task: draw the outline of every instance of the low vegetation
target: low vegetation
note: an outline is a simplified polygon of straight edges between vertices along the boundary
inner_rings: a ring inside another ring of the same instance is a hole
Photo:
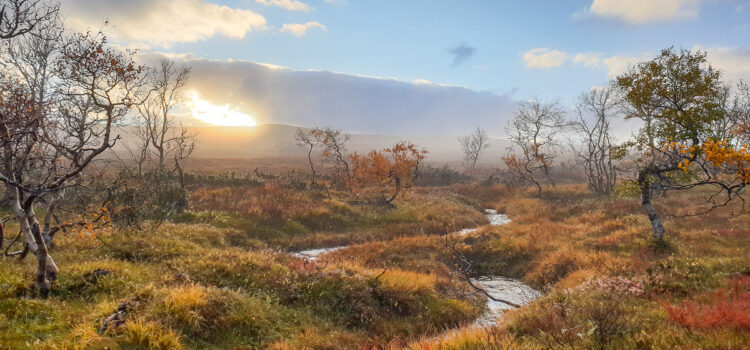
[[[56,2],[9,0],[0,17],[14,26],[0,26],[0,40],[11,40],[0,60],[5,69],[0,76],[0,178],[3,200],[0,209],[0,349],[396,349],[737,349],[750,348],[750,221],[743,197],[750,180],[750,149],[747,143],[750,90],[742,83],[730,88],[707,62],[706,53],[666,48],[657,58],[634,65],[610,85],[581,96],[578,119],[569,122],[559,102],[523,102],[506,128],[512,143],[501,171],[475,168],[489,144],[484,128],[459,140],[464,152],[464,171],[424,165],[428,151],[406,140],[363,154],[347,150],[348,134],[333,128],[301,129],[294,137],[308,156],[303,167],[282,175],[256,170],[253,175],[192,174],[185,165],[195,146],[193,135],[172,118],[191,69],[163,60],[158,67],[137,67],[133,52],[113,48],[103,33],[71,33],[64,29]],[[490,276],[515,277],[542,293],[525,306],[493,296],[473,278]],[[609,123],[616,117],[644,121],[633,139],[615,145]],[[135,144],[127,148],[132,159],[109,155],[120,138],[114,125],[132,120]],[[490,309],[487,298],[515,309],[483,329],[473,323]],[[561,141],[570,128],[583,142],[571,144],[578,169],[562,163]],[[512,222],[493,226],[484,213],[506,214]],[[304,248],[337,248],[315,258],[301,253]]]

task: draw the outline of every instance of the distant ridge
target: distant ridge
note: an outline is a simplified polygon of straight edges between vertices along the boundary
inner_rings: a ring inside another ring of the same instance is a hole
[[[256,168],[265,169],[298,169],[307,167],[305,150],[296,143],[295,134],[300,127],[281,124],[263,124],[251,127],[209,126],[188,126],[189,131],[197,134],[197,147],[190,159],[185,163],[186,167],[206,171],[229,171],[235,169],[250,171]],[[350,152],[366,153],[373,149],[381,149],[402,140],[407,140],[429,151],[425,163],[439,166],[445,164],[460,168],[462,156],[457,136],[411,136],[362,134],[352,133],[347,147]],[[483,167],[498,167],[501,163],[501,157],[506,151],[508,141],[491,137],[489,148],[478,164]],[[113,150],[123,159],[129,159],[127,145],[133,143],[129,127],[120,127],[119,132],[121,139]]]
[[[299,127],[281,124],[264,124],[252,127],[225,127],[215,126],[191,127],[190,129],[198,133],[198,147],[194,155],[199,158],[250,158],[269,157],[296,158],[304,156],[304,151],[296,142],[294,136]],[[408,140],[429,150],[428,160],[435,162],[460,162],[462,154],[456,136],[412,136],[390,135],[350,134],[349,151],[364,152],[385,147],[402,140]],[[508,141],[494,138],[489,141],[491,145],[482,163],[498,162],[508,145]]]

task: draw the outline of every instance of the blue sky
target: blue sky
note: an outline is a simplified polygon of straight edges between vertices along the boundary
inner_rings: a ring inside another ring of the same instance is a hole
[[[546,98],[572,98],[578,91],[607,80],[607,70],[576,66],[543,70],[526,68],[521,58],[524,51],[540,47],[575,53],[598,52],[606,56],[647,54],[672,45],[680,47],[742,47],[750,49],[750,6],[744,11],[738,10],[741,1],[717,1],[700,6],[698,18],[638,24],[583,15],[591,1],[446,1],[424,0],[400,1],[391,0],[373,1],[350,0],[345,4],[333,4],[320,0],[312,0],[307,3],[315,9],[307,12],[290,11],[245,0],[222,2],[227,6],[251,9],[263,15],[271,26],[280,27],[283,23],[316,21],[326,26],[326,31],[312,30],[303,38],[265,32],[250,33],[244,39],[235,40],[218,37],[204,42],[177,45],[172,49],[177,52],[191,52],[199,56],[217,59],[235,58],[275,64],[301,70],[316,69],[395,78],[403,80],[425,79],[437,83],[465,86],[473,89],[506,92],[517,88],[520,96],[535,95]],[[475,54],[456,67],[451,67],[452,57],[448,50],[463,43],[476,49]]]
[[[659,50],[670,46],[708,50],[711,63],[726,71],[728,79],[750,78],[750,0],[591,0],[569,1],[411,0],[241,0],[222,1],[188,0],[63,0],[73,27],[96,26],[109,17],[111,36],[117,44],[140,48],[143,55],[164,55],[183,60],[195,67],[194,89],[214,103],[231,105],[266,122],[283,122],[308,126],[318,120],[329,124],[357,117],[368,121],[394,115],[396,119],[412,116],[439,123],[450,118],[429,106],[457,91],[443,85],[467,88],[461,96],[491,92],[498,99],[489,103],[486,96],[471,96],[466,100],[455,97],[446,109],[458,114],[462,105],[473,113],[464,117],[477,124],[507,118],[513,109],[512,101],[530,98],[557,99],[571,108],[578,94],[607,80],[635,62],[654,56]],[[316,95],[316,79],[329,79],[324,84],[343,91],[341,99],[356,100],[362,111],[348,107],[346,115],[339,115],[336,97]],[[228,85],[236,88],[223,92],[221,82],[206,83],[223,65],[240,61],[247,65],[230,64],[235,71],[225,75]],[[391,78],[416,87],[404,86],[383,81],[375,88],[368,77]],[[293,116],[279,111],[285,103],[301,104]],[[281,70],[252,64],[262,63],[285,67]],[[503,122],[486,128],[501,132]],[[275,97],[257,98],[258,90]],[[360,131],[385,132],[368,126]],[[394,97],[407,89],[413,95]],[[276,101],[275,96],[286,96],[289,101]],[[330,81],[345,80],[345,87]],[[304,81],[308,89],[301,89],[298,81]],[[320,70],[331,74],[312,74]]]

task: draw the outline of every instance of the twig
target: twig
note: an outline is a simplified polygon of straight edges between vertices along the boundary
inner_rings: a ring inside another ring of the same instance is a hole
[[[451,242],[446,238],[444,246],[453,251],[457,258],[463,263],[464,267],[459,271],[464,280],[473,288],[477,291],[485,295],[489,299],[498,302],[506,304],[515,308],[520,308],[520,305],[509,301],[504,299],[498,298],[493,296],[487,291],[483,288],[473,283],[470,276],[472,271],[471,263],[465,255],[455,247],[455,242]]]

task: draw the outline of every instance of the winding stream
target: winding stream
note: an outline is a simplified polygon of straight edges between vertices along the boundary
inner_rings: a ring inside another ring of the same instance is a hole
[[[482,276],[471,279],[472,283],[482,288],[495,298],[502,299],[521,305],[526,304],[540,295],[540,293],[518,280],[510,278],[498,276]],[[492,300],[487,298],[487,311],[476,319],[473,325],[476,327],[487,327],[496,324],[499,318],[504,312],[513,307],[504,303]],[[347,246],[340,246],[336,247],[311,249],[292,253],[292,255],[314,261],[325,254],[349,247]],[[504,225],[511,221],[507,216],[492,209],[485,209],[485,214],[490,221],[489,226]],[[462,236],[479,230],[481,227],[463,229],[455,233]]]

